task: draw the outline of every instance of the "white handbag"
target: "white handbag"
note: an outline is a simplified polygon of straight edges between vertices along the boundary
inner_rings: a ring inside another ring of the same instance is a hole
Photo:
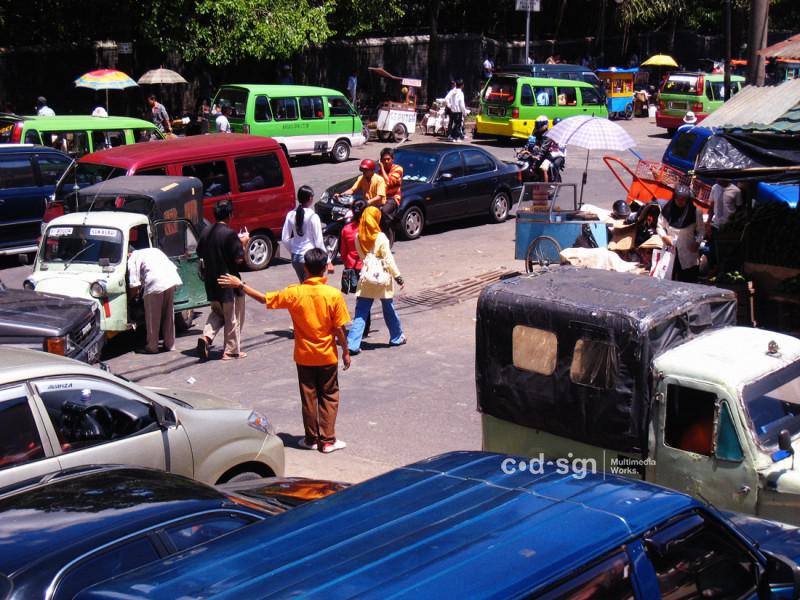
[[[364,282],[384,287],[388,287],[391,283],[391,276],[386,267],[384,260],[377,257],[374,253],[370,252],[365,255],[363,259],[363,264],[359,279]]]

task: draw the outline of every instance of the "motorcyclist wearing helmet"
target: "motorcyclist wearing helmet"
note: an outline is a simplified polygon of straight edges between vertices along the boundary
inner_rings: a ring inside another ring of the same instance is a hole
[[[361,174],[350,189],[341,193],[344,195],[351,195],[358,191],[362,193],[364,199],[368,205],[380,208],[386,203],[386,187],[385,180],[375,172],[376,164],[374,160],[370,159],[365,159],[361,161],[359,168]],[[338,198],[339,194],[335,194],[334,198]]]
[[[528,139],[525,149],[531,156],[534,162],[532,166],[541,172],[541,181],[549,183],[551,162],[550,152],[552,146],[558,147],[552,141],[545,137],[549,127],[549,118],[545,115],[541,115],[534,121],[534,129]]]

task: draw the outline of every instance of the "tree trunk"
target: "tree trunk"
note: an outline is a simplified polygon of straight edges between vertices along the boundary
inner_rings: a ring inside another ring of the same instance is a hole
[[[748,72],[747,83],[760,86],[764,85],[765,73],[765,62],[764,58],[756,53],[767,45],[768,22],[769,0],[751,0],[750,20],[749,22],[747,55],[748,63]]]
[[[442,91],[437,89],[439,69],[437,67],[443,63],[439,55],[438,22],[441,5],[441,0],[431,0],[430,5],[430,32],[428,49],[427,72],[427,97],[425,101],[429,106]]]
[[[672,55],[674,53],[676,37],[679,15],[676,13],[670,17],[669,29],[668,33],[667,46],[667,50],[668,54]]]
[[[554,38],[558,43],[560,31],[564,16],[568,0],[561,0],[553,35]]]

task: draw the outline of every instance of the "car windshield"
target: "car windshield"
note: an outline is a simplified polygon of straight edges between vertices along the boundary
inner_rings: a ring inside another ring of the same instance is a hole
[[[61,178],[57,186],[55,197],[56,201],[60,202],[64,202],[67,197],[77,192],[82,188],[126,174],[126,170],[122,168],[87,162],[73,162]]]
[[[46,237],[44,251],[44,261],[62,263],[66,265],[74,263],[96,264],[102,259],[108,259],[109,264],[117,264],[122,260],[123,240],[122,233],[119,229],[84,225],[60,225],[49,227],[46,232]]]
[[[431,181],[434,175],[439,159],[438,155],[431,153],[413,150],[398,150],[395,156],[395,163],[399,164],[403,169],[404,173],[403,177],[404,181],[427,182]]]
[[[504,77],[492,77],[487,84],[483,92],[483,100],[488,103],[499,104],[509,104],[513,103],[516,96],[516,92],[517,82],[516,78]]]
[[[745,387],[742,393],[743,402],[752,423],[757,441],[764,447],[776,447],[780,430],[788,430],[793,438],[800,433],[800,360],[793,364],[765,378]]]

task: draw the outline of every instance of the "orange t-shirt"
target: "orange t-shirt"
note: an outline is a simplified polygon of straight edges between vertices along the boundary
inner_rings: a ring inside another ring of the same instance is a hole
[[[366,201],[370,201],[380,196],[383,199],[379,202],[373,204],[378,205],[382,205],[386,203],[386,184],[382,176],[375,174],[368,180],[362,175],[360,175],[351,189],[350,193],[357,191],[361,191]]]
[[[387,199],[394,199],[397,203],[399,205],[401,201],[401,189],[404,172],[402,166],[397,164],[393,164],[388,173],[385,179],[386,189],[386,195]]]
[[[282,291],[270,292],[265,295],[266,305],[269,309],[288,309],[293,321],[295,342],[294,359],[297,364],[305,366],[324,366],[338,363],[334,331],[351,321],[343,296],[339,290],[327,284],[327,279],[323,277],[310,277],[301,284],[290,285]]]

